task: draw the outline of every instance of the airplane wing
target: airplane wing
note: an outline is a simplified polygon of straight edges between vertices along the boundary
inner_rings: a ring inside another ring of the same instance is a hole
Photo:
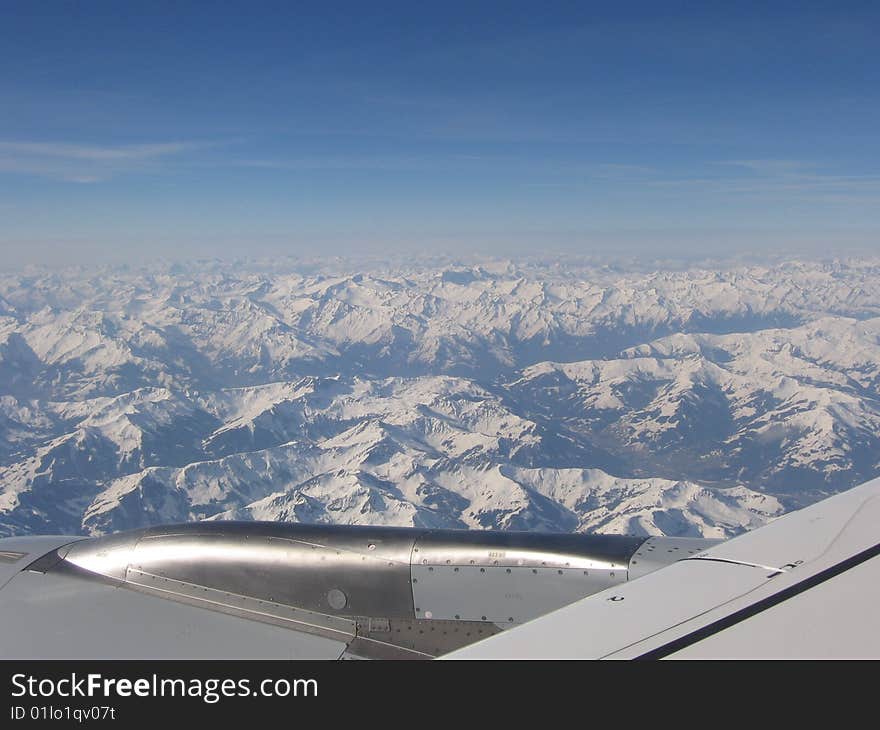
[[[430,659],[523,623],[583,597],[707,548],[716,541],[610,535],[554,534],[219,521],[155,527],[96,538],[52,537],[0,539],[0,658],[289,658],[302,659],[375,658]]]
[[[631,582],[602,591],[494,637],[473,644],[446,656],[463,659],[556,658],[628,659],[693,658],[880,658],[880,478],[778,519],[768,525],[691,556]]]
[[[434,658],[880,657],[877,611],[880,607],[880,480],[875,480],[726,542],[683,538],[548,534],[239,522],[209,522],[155,527],[97,538],[33,537],[0,539],[0,658],[281,658],[292,659],[383,658]]]

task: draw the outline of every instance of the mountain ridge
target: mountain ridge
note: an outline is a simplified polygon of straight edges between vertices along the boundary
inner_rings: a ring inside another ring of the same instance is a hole
[[[880,473],[880,262],[866,259],[843,262],[796,261],[726,268],[620,271],[604,266],[501,262],[339,272],[317,266],[275,271],[216,265],[145,271],[79,270],[0,275],[0,534],[52,532],[97,534],[162,521],[229,518],[282,519],[501,529],[587,530],[728,537]]]

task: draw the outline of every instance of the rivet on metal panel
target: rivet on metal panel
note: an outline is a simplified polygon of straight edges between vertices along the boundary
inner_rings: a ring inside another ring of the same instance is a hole
[[[328,605],[335,610],[341,610],[346,606],[347,602],[346,594],[340,590],[335,588],[328,591],[327,597]]]

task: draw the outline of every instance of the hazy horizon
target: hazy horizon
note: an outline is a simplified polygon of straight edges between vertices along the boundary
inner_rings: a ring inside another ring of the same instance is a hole
[[[773,267],[790,263],[872,262],[880,258],[880,249],[870,246],[828,247],[817,241],[815,245],[749,249],[673,247],[662,250],[633,246],[610,246],[584,250],[573,247],[544,248],[532,246],[487,248],[482,250],[464,246],[431,250],[408,250],[400,246],[340,247],[329,252],[318,247],[273,247],[243,246],[240,251],[219,250],[211,247],[152,247],[120,250],[86,244],[64,248],[50,257],[37,256],[31,248],[29,257],[4,256],[0,263],[0,275],[19,275],[29,272],[98,272],[102,270],[139,272],[172,270],[176,267],[187,270],[200,265],[215,267],[219,271],[240,267],[256,272],[337,274],[342,275],[371,274],[401,269],[472,268],[508,264],[514,267],[541,265],[592,267],[611,267],[623,273],[638,273],[686,270],[724,270],[754,266]]]

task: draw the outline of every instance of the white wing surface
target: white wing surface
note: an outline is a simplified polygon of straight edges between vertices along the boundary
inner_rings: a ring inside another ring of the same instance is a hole
[[[738,537],[638,579],[600,592],[504,633],[448,654],[449,658],[846,658],[880,658],[880,478],[781,518],[764,527]]]

